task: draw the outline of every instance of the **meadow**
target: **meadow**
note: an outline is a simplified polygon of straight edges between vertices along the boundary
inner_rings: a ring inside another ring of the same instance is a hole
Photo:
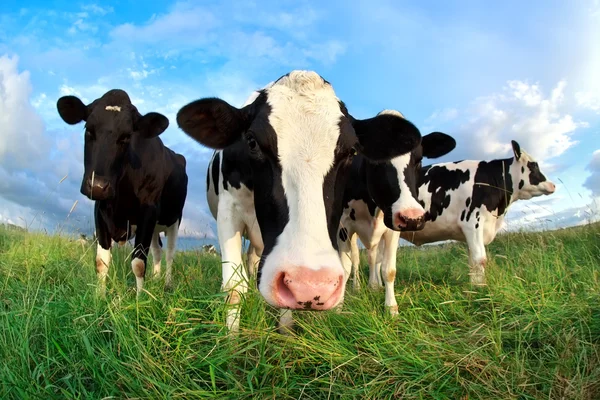
[[[234,337],[224,328],[225,294],[218,291],[221,283],[220,258],[195,251],[177,252],[174,267],[174,290],[165,293],[162,280],[147,279],[146,292],[137,301],[126,247],[115,248],[105,301],[95,297],[95,244],[80,244],[67,237],[22,232],[0,227],[0,399],[202,398],[351,399],[433,398],[438,399],[600,399],[600,223],[540,233],[512,233],[499,236],[489,248],[488,287],[474,290],[468,283],[466,245],[458,243],[399,250],[396,285],[399,314],[395,319],[385,314],[383,289],[354,291],[349,283],[343,312],[296,313],[296,330],[290,335],[279,335],[276,330],[277,311],[265,304],[256,289],[250,290],[242,309],[241,332]],[[362,277],[368,277],[365,257],[362,253]]]

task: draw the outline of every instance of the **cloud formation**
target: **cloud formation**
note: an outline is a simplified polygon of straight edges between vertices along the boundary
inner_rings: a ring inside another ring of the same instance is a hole
[[[600,197],[600,149],[597,150],[592,153],[592,159],[586,167],[586,170],[591,172],[583,184],[583,186],[590,190],[595,197]]]

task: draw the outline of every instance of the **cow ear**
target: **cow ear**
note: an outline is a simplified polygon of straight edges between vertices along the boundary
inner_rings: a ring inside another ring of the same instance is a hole
[[[188,135],[203,145],[213,149],[222,149],[232,144],[241,137],[242,133],[248,128],[248,118],[246,118],[245,108],[241,110],[230,105],[226,102],[220,99],[214,98],[206,98],[192,102],[180,109],[177,115],[177,122],[180,128]]]
[[[518,161],[520,159],[521,155],[521,151],[520,146],[516,141],[512,140],[511,141],[511,142],[515,158]]]
[[[140,133],[141,136],[147,139],[153,138],[158,136],[168,128],[169,124],[168,118],[163,115],[159,113],[154,112],[150,112],[139,118],[135,126],[135,130]]]
[[[88,115],[88,107],[84,105],[82,101],[78,97],[69,95],[61,97],[57,102],[57,106],[58,112],[62,119],[68,124],[73,125],[87,119]]]
[[[410,121],[395,115],[385,114],[381,114],[375,117],[363,120],[351,119],[358,141],[357,148],[364,156],[373,161],[387,161],[393,158],[411,151],[420,144],[421,136],[419,131]]]
[[[423,149],[423,157],[433,159],[438,158],[447,154],[451,152],[456,147],[456,143],[455,139],[448,135],[444,133],[438,132],[433,132],[429,134],[424,136],[423,136],[421,144]]]

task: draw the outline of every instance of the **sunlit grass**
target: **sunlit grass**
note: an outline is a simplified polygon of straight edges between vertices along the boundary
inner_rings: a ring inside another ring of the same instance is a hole
[[[225,316],[224,294],[219,292],[221,281],[220,259],[197,252],[177,253],[174,266],[174,291],[164,292],[162,280],[147,279],[146,292],[137,301],[126,247],[116,249],[110,273],[106,301],[95,299],[95,246],[77,243],[67,238],[0,230],[0,398],[205,398],[439,398],[532,399],[543,398],[600,399],[600,224],[571,229],[544,233],[517,233],[500,236],[489,248],[488,287],[474,291],[468,284],[466,248],[463,244],[399,249],[396,288],[400,316],[392,318],[385,313],[383,292],[364,289],[356,294],[349,288],[343,313],[296,313],[297,331],[289,337],[276,334],[277,311],[265,305],[256,290],[250,290],[242,309],[241,334],[230,338],[223,325]],[[362,277],[367,277],[364,254]]]

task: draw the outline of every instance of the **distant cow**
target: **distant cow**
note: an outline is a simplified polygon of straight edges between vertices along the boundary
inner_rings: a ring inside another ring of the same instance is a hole
[[[383,260],[386,293],[385,304],[388,310],[394,315],[398,310],[394,289],[394,282],[396,274],[396,254],[399,237],[399,230],[421,230],[425,223],[425,212],[417,200],[417,186],[423,158],[438,158],[452,151],[457,143],[453,138],[443,133],[433,132],[423,137],[420,145],[407,154],[396,157],[387,162],[370,163],[360,156],[354,158],[349,179],[344,194],[344,210],[341,220],[338,236],[340,256],[345,267],[349,271],[351,263],[354,274],[354,288],[359,289],[359,263],[356,236],[360,238],[368,252],[370,271],[369,285],[373,287],[381,285],[380,267]],[[404,210],[410,210],[410,214],[421,218],[406,219]],[[394,114],[404,118],[398,111],[387,110],[381,113]]]
[[[96,263],[100,294],[105,295],[105,283],[111,258],[111,239],[117,242],[123,242],[135,236],[135,245],[131,266],[136,279],[137,294],[142,292],[148,251],[151,245],[154,262],[154,276],[160,274],[162,244],[158,233],[164,232],[168,239],[166,258],[167,267],[165,284],[168,288],[172,282],[171,269],[182,212],[187,193],[186,161],[184,157],[167,148],[158,136],[168,127],[169,121],[164,115],[152,112],[142,116],[131,102],[127,93],[121,90],[111,90],[87,106],[76,96],[63,96],[57,102],[58,113],[67,124],[75,124],[85,120],[84,173],[80,192],[95,202],[95,221],[98,244],[97,248]]]
[[[202,252],[204,252],[210,254],[217,254],[217,251],[214,245],[210,244],[206,245],[203,245],[202,248]]]
[[[435,164],[422,169],[419,182],[419,200],[426,210],[426,224],[422,230],[414,232],[402,232],[400,237],[417,245],[446,240],[454,240],[466,242],[469,250],[470,282],[474,285],[485,285],[485,269],[487,260],[485,246],[492,242],[502,225],[509,206],[519,199],[526,200],[536,196],[552,194],[555,190],[555,184],[545,178],[536,161],[522,149],[516,141],[511,141],[514,157],[489,161],[464,161]]]
[[[222,150],[215,152],[208,169],[207,199],[212,213],[216,219],[223,264],[223,290],[229,291],[227,325],[233,331],[238,330],[240,294],[247,292],[247,276],[242,264],[242,234],[246,231],[256,255],[262,255],[257,272],[258,287],[266,302],[281,309],[328,310],[343,302],[347,277],[338,255],[336,235],[342,210],[343,192],[352,159],[357,151],[370,160],[383,161],[410,151],[418,145],[421,137],[417,127],[405,120],[388,114],[364,120],[354,119],[336,96],[331,85],[315,72],[293,71],[253,94],[240,110],[219,99],[209,98],[193,102],[181,109],[177,117],[179,125],[185,132],[203,145]]]

